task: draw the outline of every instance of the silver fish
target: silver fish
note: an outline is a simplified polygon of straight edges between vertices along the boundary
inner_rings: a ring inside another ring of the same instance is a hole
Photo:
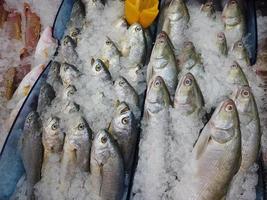
[[[80,110],[80,106],[73,101],[67,101],[64,105],[62,109],[62,111],[66,113],[67,114],[76,113],[74,112],[79,112]]]
[[[74,4],[73,5],[71,13],[69,22],[68,23],[68,27],[74,27],[80,30],[83,28],[84,23],[86,14],[85,11],[85,7],[82,1],[80,0],[75,0]]]
[[[39,95],[38,100],[37,112],[40,114],[42,114],[47,107],[47,106],[51,106],[51,103],[53,99],[54,99],[56,95],[55,96],[55,92],[53,88],[50,84],[46,83],[44,83],[41,87]]]
[[[74,83],[81,75],[81,73],[76,67],[72,65],[67,63],[63,63],[60,69],[60,75],[63,82],[64,86],[67,86]]]
[[[147,92],[145,101],[145,105],[144,109],[145,117],[148,118],[156,114],[165,109],[168,109],[171,104],[171,102],[168,90],[163,79],[159,76],[156,76],[151,79],[147,89]]]
[[[52,61],[51,64],[48,75],[48,79],[47,80],[54,88],[56,84],[62,84],[62,80],[60,76],[60,71],[61,65],[60,63],[56,61]]]
[[[124,170],[123,159],[118,147],[116,143],[113,139],[109,133],[104,130],[100,130],[96,135],[93,141],[91,156],[91,163],[90,167],[93,191],[98,195],[100,200],[121,200],[122,198],[124,186]]]
[[[232,64],[227,77],[227,81],[232,84],[239,86],[241,86],[248,85],[248,81],[245,74],[244,73],[242,69],[239,64],[235,61],[234,60],[233,64]]]
[[[187,73],[187,74],[183,76],[179,82],[178,86],[176,90],[174,101],[174,108],[181,109],[179,110],[184,110],[188,115],[194,113],[198,115],[200,111],[203,107],[204,106],[204,102],[202,94],[196,81],[194,77],[191,73]]]
[[[27,199],[32,200],[36,199],[35,198],[34,191],[34,186],[41,178],[41,172],[43,159],[43,155],[42,134],[42,128],[41,121],[40,121],[38,113],[34,111],[33,111],[28,114],[28,115],[25,121],[25,123],[22,136],[21,137],[21,155],[24,167],[26,172],[27,188]]]
[[[212,0],[211,1],[207,1],[204,5],[203,3],[201,7],[201,12],[202,12],[208,17],[212,19],[215,19],[216,18],[215,9],[214,5]]]
[[[120,52],[113,41],[108,37],[107,36],[103,47],[102,50],[101,58],[104,62],[108,68],[112,68],[117,67],[120,65],[120,60],[121,54]]]
[[[121,102],[116,109],[115,114],[111,122],[109,129],[109,131],[114,138],[117,142],[121,151],[123,156],[125,169],[128,174],[132,172],[131,171],[137,140],[138,135],[137,128],[137,124],[133,114],[128,105],[124,102]]]
[[[235,104],[231,99],[227,99],[218,106],[208,123],[204,128],[193,150],[194,165],[193,174],[195,185],[193,186],[192,199],[205,200],[221,200],[226,195],[227,189],[233,177],[239,168],[240,167],[241,151],[241,136],[239,124],[238,115]]]
[[[216,43],[220,54],[226,56],[228,55],[228,50],[226,38],[224,33],[223,32],[219,32],[217,35],[217,39]]]
[[[241,62],[245,64],[246,65],[250,65],[250,61],[249,54],[243,42],[241,41],[243,40],[240,40],[236,42],[233,47],[233,53],[236,59]]]
[[[108,69],[107,68],[107,67],[102,60],[98,59],[94,60],[96,59],[91,59],[91,72],[92,76],[93,76],[101,80],[101,81],[110,82],[112,78],[111,79],[111,75]]]
[[[78,64],[79,60],[79,59],[78,55],[75,49],[77,45],[76,43],[70,36],[66,35],[63,39],[63,41],[61,45],[61,50],[60,52],[65,62],[66,62],[73,65]]]
[[[72,85],[71,85],[67,86],[67,87],[63,89],[63,97],[62,95],[63,99],[68,99],[72,97],[77,91],[76,87]]]
[[[242,160],[240,170],[246,172],[257,160],[260,147],[261,134],[260,127],[260,123],[257,106],[252,92],[250,86],[242,86],[235,91],[233,95],[233,100],[235,101],[239,116],[240,124],[241,128],[242,148]]]
[[[177,86],[178,82],[178,78],[177,77],[178,73],[177,64],[173,50],[172,46],[168,37],[166,33],[165,32],[161,32],[157,37],[155,44],[153,48],[147,71],[147,83],[149,83],[150,79],[154,76],[161,76],[166,84],[171,96],[174,96],[175,90]]]

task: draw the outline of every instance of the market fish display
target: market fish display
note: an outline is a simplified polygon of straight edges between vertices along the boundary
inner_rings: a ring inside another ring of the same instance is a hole
[[[97,133],[95,137],[92,145],[91,162],[90,169],[92,181],[92,186],[97,196],[102,200],[118,200],[122,199],[124,183],[124,168],[123,159],[118,147],[114,140],[109,133],[104,130],[102,130]]]
[[[221,55],[226,56],[228,55],[228,48],[226,38],[224,33],[223,32],[219,32],[217,35],[217,39],[216,43],[218,47],[218,50]]]
[[[161,76],[163,79],[169,91],[171,96],[173,97],[178,81],[177,77],[178,73],[178,69],[177,64],[173,50],[169,39],[167,34],[163,32],[157,36],[156,42],[153,48],[147,71],[147,83],[155,76]]]
[[[210,120],[203,130],[193,150],[194,157],[193,158],[193,166],[192,194],[191,199],[196,199],[200,200],[203,199],[207,200],[222,199],[226,194],[228,186],[232,178],[239,168],[241,156],[241,134],[238,119],[238,115],[235,104],[232,100],[228,99],[220,104],[215,111]]]
[[[177,87],[174,99],[174,108],[181,110],[185,112],[185,115],[189,115],[195,113],[197,116],[204,105],[204,102],[202,94],[196,81],[194,77],[191,73],[187,73],[184,77],[182,77]]]
[[[33,111],[28,114],[28,115],[26,119],[22,137],[21,140],[21,153],[22,159],[26,173],[27,187],[27,198],[33,200],[35,199],[34,190],[34,186],[41,178],[41,172],[43,155],[42,134],[42,125],[37,112]]]
[[[50,84],[46,83],[44,84],[43,84],[40,90],[39,96],[38,99],[38,105],[37,109],[38,113],[42,113],[44,109],[46,109],[47,106],[51,106],[51,103],[52,101],[55,97],[55,92],[53,88]]]
[[[133,161],[136,146],[137,142],[138,133],[137,130],[138,126],[135,119],[133,114],[128,105],[124,102],[123,102],[118,105],[118,106],[115,112],[115,114],[114,118],[113,118],[109,128],[109,131],[116,141],[117,141],[120,148],[123,156],[125,169],[127,173],[130,173]]]
[[[227,81],[232,84],[236,86],[243,86],[248,85],[248,81],[242,69],[238,63],[239,62],[234,61],[230,68],[229,72],[228,73]]]
[[[250,65],[250,61],[248,52],[244,44],[241,40],[240,40],[236,42],[233,47],[233,53],[236,59],[242,63],[240,64],[246,65],[244,66]]]

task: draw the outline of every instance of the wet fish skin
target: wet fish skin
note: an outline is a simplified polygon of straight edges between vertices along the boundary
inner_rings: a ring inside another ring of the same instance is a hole
[[[219,32],[217,35],[217,39],[216,43],[220,54],[226,56],[228,55],[228,50],[226,38],[224,33],[223,32]]]
[[[118,144],[123,157],[125,169],[126,173],[131,173],[131,171],[137,140],[138,134],[137,130],[138,126],[132,111],[131,111],[129,107],[125,102],[121,102],[116,109],[115,113],[110,125],[109,131]]]
[[[214,5],[212,0],[211,1],[207,1],[204,5],[203,3],[201,7],[201,12],[202,12],[208,17],[212,19],[215,19],[216,18],[215,9]]]
[[[249,84],[245,74],[244,73],[242,69],[238,63],[239,62],[234,61],[233,64],[232,64],[227,77],[227,81],[235,85],[240,86],[248,85]]]
[[[108,37],[107,36],[104,45],[102,49],[102,55],[101,57],[104,62],[108,68],[113,68],[119,65],[120,64],[120,60],[121,54],[114,42]]]
[[[41,121],[40,121],[38,113],[34,111],[33,111],[28,114],[28,115],[25,121],[25,123],[22,136],[21,137],[21,155],[23,164],[26,172],[27,186],[27,195],[28,199],[33,200],[35,199],[34,192],[34,186],[41,178],[41,171],[43,159],[43,155],[42,134],[42,128]]]
[[[63,85],[66,86],[67,86],[74,83],[81,75],[81,72],[73,65],[67,63],[63,63],[60,68],[60,76],[63,82]]]
[[[59,118],[55,116],[50,116],[52,117],[48,118],[43,127],[43,132],[42,141],[44,148],[44,163],[46,163],[50,155],[55,153],[59,154],[62,152],[63,148],[64,141],[65,137],[65,134],[60,126],[60,118]]]
[[[149,83],[150,79],[154,76],[161,76],[164,80],[165,84],[166,84],[171,96],[174,96],[175,90],[177,86],[178,82],[177,76],[178,74],[178,69],[177,64],[173,50],[172,45],[168,36],[165,32],[161,32],[157,37],[155,44],[153,48],[147,70],[147,83]]]
[[[174,108],[175,108],[186,111],[187,115],[196,114],[197,116],[204,105],[204,100],[202,94],[196,81],[194,77],[191,73],[186,73],[181,79],[176,90],[174,101]]]
[[[121,200],[122,198],[124,187],[124,170],[123,159],[118,147],[118,146],[114,140],[108,132],[104,130],[100,130],[96,135],[93,141],[92,147],[90,171],[91,171],[92,185],[93,191],[98,195],[100,200]]]
[[[250,61],[249,54],[243,42],[241,41],[243,40],[240,40],[236,42],[235,43],[233,47],[233,53],[237,60],[241,61],[242,62],[247,65],[250,65]]]
[[[233,95],[233,99],[235,102],[238,111],[241,129],[242,147],[242,159],[241,163],[240,170],[246,172],[257,160],[260,147],[261,134],[260,127],[260,123],[257,106],[255,101],[254,96],[249,86],[242,86],[236,90]]]
[[[69,22],[68,23],[68,27],[74,27],[80,30],[80,32],[82,28],[83,28],[85,16],[86,16],[85,7],[84,3],[80,0],[76,0],[73,5]]]
[[[50,84],[46,83],[44,83],[41,87],[39,95],[38,100],[37,112],[40,114],[42,114],[47,107],[48,106],[50,106],[52,101],[55,97],[56,96],[55,92],[53,88]]]
[[[245,23],[245,19],[238,1],[234,0],[228,0],[228,2],[226,3],[222,13],[222,20],[224,24],[225,30],[228,30],[237,29],[240,31],[241,35],[241,37],[244,36],[246,30]]]
[[[95,77],[105,82],[110,82],[112,80],[111,75],[107,67],[104,62],[100,59],[93,59],[92,57],[91,62],[91,74]]]
[[[144,112],[146,116],[146,118],[152,117],[154,115],[165,109],[168,109],[171,104],[171,102],[168,90],[162,77],[158,76],[154,76],[150,81],[148,86],[147,91],[145,102]]]
[[[186,24],[188,23],[190,19],[190,15],[189,14],[188,9],[184,0],[172,0],[168,8],[166,9],[164,19],[162,31],[164,31],[169,35],[173,35],[179,25],[181,25],[181,23],[185,23]]]
[[[68,31],[68,36],[70,36],[75,43],[78,44],[79,40],[79,36],[81,32],[81,30],[75,27],[70,27]]]
[[[117,99],[121,102],[125,102],[131,107],[139,106],[139,99],[138,95],[134,89],[130,84],[124,77],[120,76],[115,80],[114,85],[115,90],[117,97]]]
[[[131,63],[144,64],[146,55],[147,54],[146,49],[146,40],[144,31],[141,25],[137,23],[133,23],[128,29],[126,34],[126,38],[124,39],[122,43],[121,52],[124,57],[128,57],[128,58]]]
[[[60,76],[60,71],[61,65],[60,63],[56,61],[52,61],[51,64],[48,74],[48,78],[49,82],[53,85],[53,88],[55,84],[58,83],[63,84],[62,80]]]
[[[66,87],[64,87],[63,92],[62,98],[64,99],[68,99],[67,100],[71,98],[77,91],[76,87],[73,85],[69,85]]]
[[[192,194],[193,198],[191,199],[206,200],[220,200],[225,196],[230,182],[240,166],[241,152],[241,136],[237,111],[234,103],[231,99],[226,99],[217,107],[210,120],[203,130],[193,150],[194,160],[194,169],[193,176],[196,184]]]

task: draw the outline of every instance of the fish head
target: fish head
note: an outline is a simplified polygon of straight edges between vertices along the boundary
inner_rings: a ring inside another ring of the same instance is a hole
[[[65,85],[69,85],[70,84],[77,78],[82,74],[79,73],[81,72],[77,70],[76,67],[67,63],[63,63],[60,69],[60,75],[62,80]]]
[[[102,60],[98,59],[95,60],[93,57],[91,60],[91,71],[93,76],[98,77],[104,80],[111,80],[111,76],[109,71],[108,70],[106,66]]]
[[[175,106],[180,107],[185,109],[190,113],[194,112],[196,108],[197,109],[201,109],[199,108],[203,106],[203,101],[202,96],[196,81],[194,77],[191,73],[187,73],[180,81],[176,90],[174,102]]]
[[[125,102],[121,102],[117,107],[115,113],[114,121],[112,122],[115,124],[113,124],[116,129],[122,130],[126,130],[126,131],[131,129],[131,126],[133,121],[133,117],[134,117],[132,112],[129,107]]]
[[[148,87],[146,100],[151,104],[158,105],[162,108],[168,107],[170,104],[170,98],[168,90],[166,85],[162,77],[158,76],[156,76],[151,79],[151,80]]]
[[[71,48],[75,49],[76,48],[76,44],[74,40],[68,35],[67,35],[63,38],[62,47],[63,49],[67,48]]]
[[[238,63],[239,62],[234,61],[230,68],[228,75],[228,78],[227,78],[231,83],[235,84],[244,85],[248,85],[248,83],[247,79],[240,66]]]
[[[132,92],[135,92],[132,89],[131,85],[129,83],[124,77],[120,76],[115,80],[114,85],[114,87],[117,94],[119,94],[119,96],[124,96]]]
[[[169,5],[168,10],[167,10],[169,18],[174,21],[177,20],[179,20],[182,16],[183,15],[182,10],[183,10],[185,5],[183,0],[172,0],[170,4]]]
[[[62,132],[62,131],[60,127],[60,119],[57,117],[53,116],[49,118],[48,118],[47,122],[45,124],[44,129],[46,132],[48,134],[52,136],[58,135],[58,134]]]
[[[76,87],[73,85],[68,85],[65,89],[64,87],[63,94],[63,98],[67,99],[73,96],[77,91]]]
[[[220,44],[225,44],[226,42],[226,38],[224,33],[223,32],[219,32],[217,35],[217,42]]]
[[[80,30],[79,29],[75,27],[71,27],[69,31],[69,35],[76,44],[77,44],[78,40],[78,37],[80,33]]]
[[[32,111],[27,115],[24,125],[24,129],[28,129],[33,131],[35,130],[39,130],[41,126],[41,125],[38,112],[34,111]]]
[[[237,89],[236,90],[233,95],[233,100],[235,101],[237,108],[238,112],[243,113],[255,113],[255,106],[254,106],[255,104],[254,97],[250,87],[248,86],[243,86]]]
[[[94,158],[98,164],[100,166],[105,164],[112,155],[114,151],[115,143],[113,139],[110,134],[106,131],[104,130],[100,130],[96,135],[94,138],[92,148],[92,153]]]
[[[204,4],[202,4],[201,8],[201,12],[205,13],[206,15],[210,17],[211,16],[215,13],[215,8],[213,2],[214,1],[208,1]]]
[[[238,1],[234,0],[229,0],[226,4],[223,10],[222,15],[222,20],[228,25],[233,26],[239,24],[241,21],[242,12],[239,4]]]
[[[144,41],[144,31],[142,27],[139,23],[133,23],[128,29],[128,38],[129,36],[130,40],[139,41]]]
[[[75,119],[74,124],[71,132],[71,136],[72,134],[73,136],[81,138],[86,140],[87,139],[88,139],[90,132],[89,126],[84,118],[80,116],[79,116]]]
[[[107,56],[112,58],[112,56],[115,56],[120,55],[119,51],[114,42],[108,37],[107,36],[103,47],[103,51],[106,56],[107,54]]]
[[[224,130],[228,130],[232,128],[237,126],[238,122],[238,119],[236,106],[233,100],[229,99],[223,101],[216,109],[214,112],[210,121],[212,126],[216,129]]]
[[[155,44],[152,51],[152,55],[151,56],[156,59],[163,59],[167,60],[170,56],[171,55],[173,55],[172,49],[171,48],[170,41],[167,34],[164,32],[162,32],[157,36]]]
[[[49,76],[48,74],[49,78],[51,75],[54,79],[55,78],[59,77],[60,72],[60,68],[61,64],[59,62],[55,61],[54,60],[51,64],[51,66],[49,72]]]

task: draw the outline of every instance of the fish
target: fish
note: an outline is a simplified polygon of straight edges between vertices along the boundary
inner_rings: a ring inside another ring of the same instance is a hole
[[[2,0],[0,2],[0,28],[2,28],[6,20],[7,20],[8,12],[9,11],[5,10],[4,3],[6,3]]]
[[[225,31],[236,30],[240,33],[240,40],[245,34],[246,29],[245,24],[245,18],[241,8],[237,0],[228,0],[228,2],[226,3],[222,13],[222,20],[224,24]]]
[[[44,153],[43,166],[45,166],[49,158],[52,154],[61,154],[63,150],[64,141],[65,137],[65,134],[60,126],[60,118],[56,116],[50,116],[44,123],[43,128],[42,143],[44,147]]]
[[[63,99],[68,99],[72,97],[77,91],[76,87],[73,85],[69,85],[65,88],[64,86],[63,93],[63,97],[62,95]]]
[[[63,39],[63,41],[61,45],[61,51],[60,51],[65,62],[69,63],[70,64],[75,65],[79,63],[79,57],[75,49],[77,45],[73,39],[70,36],[66,35]]]
[[[76,103],[73,101],[67,101],[64,105],[62,109],[62,113],[63,112],[67,114],[75,113],[80,111],[80,106]]]
[[[237,110],[234,101],[230,99],[226,99],[218,105],[211,118],[202,131],[193,149],[193,165],[192,174],[194,185],[191,185],[192,191],[190,199],[207,200],[220,200],[225,197],[228,187],[233,177],[240,167],[241,155],[241,136],[239,123]]]
[[[97,78],[101,80],[102,81],[107,82],[111,82],[112,78],[110,73],[107,67],[104,62],[100,59],[96,59],[92,58],[91,61],[91,71],[90,71],[92,76]]]
[[[152,52],[153,45],[153,41],[152,37],[153,37],[151,32],[149,28],[145,28],[147,29],[144,29],[144,33],[146,42],[146,53],[147,51],[146,59],[145,63],[148,63],[149,62],[150,54],[151,50]]]
[[[164,19],[162,27],[162,31],[166,32],[169,36],[172,42],[173,40],[174,42],[175,35],[182,32],[180,31],[187,25],[190,20],[190,16],[188,10],[188,9],[184,0],[172,0],[168,7],[164,13]]]
[[[42,64],[40,64],[32,69],[23,79],[14,93],[14,94],[11,100],[10,99],[10,104],[12,104],[15,102],[17,102],[24,97],[28,95],[32,87],[39,77],[45,68],[46,67]]]
[[[28,51],[32,52],[34,51],[39,39],[41,30],[41,25],[40,18],[36,13],[32,12],[29,4],[28,3],[24,3],[24,7],[25,23],[25,46],[28,50]]]
[[[85,7],[84,3],[80,0],[75,0],[74,2],[70,16],[70,19],[68,23],[68,29],[72,28],[76,28],[81,31],[83,27],[85,22],[85,18],[86,14]]]
[[[66,86],[67,86],[76,82],[79,77],[81,76],[81,72],[73,65],[67,63],[63,63],[60,68],[60,76],[63,82],[63,85]]]
[[[104,9],[105,4],[105,0],[83,0],[84,3],[86,7],[87,12],[92,9],[95,9],[100,10]]]
[[[236,105],[239,117],[241,130],[242,146],[242,159],[240,169],[239,171],[243,171],[244,172],[248,171],[251,166],[257,161],[259,153],[260,147],[261,134],[260,125],[260,121],[257,107],[254,96],[249,86],[241,86],[231,95]]]
[[[92,189],[101,200],[121,200],[123,195],[124,185],[124,168],[123,159],[118,147],[118,146],[112,137],[108,132],[104,130],[100,130],[96,135],[93,141],[92,147],[91,158],[90,163],[91,163],[90,167],[92,184]]]
[[[81,30],[79,30],[79,29],[75,27],[72,27],[68,29],[68,34],[77,45],[79,41],[79,36],[81,32]]]
[[[46,83],[45,83],[41,86],[40,91],[38,98],[38,102],[37,111],[41,116],[47,108],[47,107],[51,106],[52,101],[56,96],[55,92],[53,88],[50,84]]]
[[[131,85],[124,77],[120,76],[115,80],[114,85],[115,93],[118,101],[120,102],[124,102],[128,104],[135,115],[136,118],[137,116],[136,110],[139,106],[139,99],[138,95],[135,90]]]
[[[187,74],[183,76],[179,82],[178,87],[177,87],[174,99],[174,108],[184,111],[185,111],[186,115],[190,115],[194,114],[198,115],[203,107],[204,105],[204,100],[202,94],[198,85],[197,82],[194,77],[191,73],[187,73]]]
[[[202,4],[200,9],[202,13],[204,13],[207,17],[211,19],[215,19],[216,17],[216,13],[214,5],[212,0],[207,1],[205,4]]]
[[[26,174],[27,186],[27,192],[26,190],[27,199],[32,200],[36,199],[35,198],[34,191],[34,186],[41,178],[41,173],[43,158],[43,153],[44,151],[42,143],[42,125],[38,114],[36,111],[32,111],[27,115],[24,126],[23,133],[21,137],[21,155]]]
[[[147,52],[146,51],[146,40],[144,31],[141,25],[137,23],[133,23],[128,29],[125,37],[122,42],[121,48],[121,52],[123,56],[128,58],[128,60],[132,63],[140,64],[144,64]]]
[[[34,55],[35,63],[41,63],[48,62],[49,58],[53,55],[57,46],[57,40],[52,37],[52,29],[49,25],[48,27],[46,27],[41,35],[36,47]]]
[[[239,62],[234,61],[230,68],[229,73],[228,71],[227,81],[232,84],[239,86],[242,86],[249,85],[248,81],[245,74],[244,73],[242,69],[238,63]]]
[[[21,14],[16,11],[12,11],[10,12],[9,12],[7,17],[6,24],[6,31],[10,39],[22,40],[21,26],[22,22]]]
[[[121,54],[114,42],[108,37],[107,36],[104,45],[102,49],[101,58],[102,61],[104,61],[105,65],[110,69],[118,67],[120,64],[120,60]]]
[[[47,80],[54,88],[56,84],[63,84],[61,77],[60,78],[61,63],[60,63],[56,61],[52,61],[51,64],[48,74],[48,78]]]
[[[86,121],[82,116],[79,115],[73,119],[74,121],[72,125],[73,126],[69,128],[65,138],[63,150],[63,155],[61,163],[61,169],[60,180],[62,186],[63,186],[69,181],[71,181],[72,177],[74,174],[76,169],[78,169],[83,172],[89,172],[90,168],[90,155],[92,143],[92,132],[89,126]]]
[[[238,61],[244,63],[246,65],[250,65],[250,61],[249,54],[243,42],[241,41],[243,40],[238,40],[240,41],[235,42],[232,50],[233,54]]]
[[[146,118],[148,119],[153,116],[160,112],[169,108],[171,104],[171,101],[169,93],[166,85],[162,77],[158,76],[154,76],[150,81],[148,85],[146,96],[144,109],[145,117]]]
[[[131,111],[129,107],[125,102],[121,102],[117,107],[115,111],[115,113],[110,124],[109,131],[110,133],[117,142],[121,151],[124,162],[125,169],[126,173],[130,174],[131,172],[133,161],[134,156],[137,143],[138,132],[137,131],[138,126],[135,118],[132,111]]]
[[[218,48],[219,53],[224,56],[227,56],[228,54],[228,50],[226,38],[224,33],[223,32],[219,32],[217,35],[216,40],[217,38],[216,43],[216,44]]]
[[[168,89],[171,96],[174,96],[176,87],[177,87],[178,81],[178,68],[176,60],[171,43],[169,39],[167,34],[165,32],[161,32],[157,37],[155,44],[152,51],[150,60],[148,64],[147,71],[147,84],[148,84],[152,77],[155,76],[161,76],[166,84]]]

